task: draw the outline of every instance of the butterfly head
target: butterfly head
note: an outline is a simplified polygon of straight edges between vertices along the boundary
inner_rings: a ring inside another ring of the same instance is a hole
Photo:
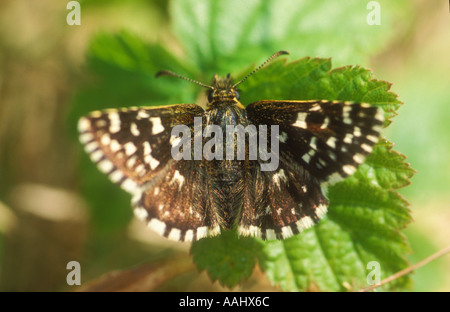
[[[209,104],[223,102],[237,102],[239,99],[239,92],[235,89],[231,78],[229,73],[225,78],[221,78],[216,75],[214,75],[211,88],[207,91],[208,100]]]

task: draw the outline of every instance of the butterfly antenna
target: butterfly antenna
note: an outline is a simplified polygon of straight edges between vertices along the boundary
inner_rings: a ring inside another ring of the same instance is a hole
[[[163,71],[159,71],[155,76],[157,78],[161,76],[171,76],[185,80],[190,82],[210,89],[215,89],[211,86],[207,85],[195,80],[185,77],[167,70],[161,70]]]
[[[237,83],[233,85],[233,89],[237,86],[243,82],[249,77],[259,70],[271,61],[279,56],[289,54],[289,52],[285,51],[279,51],[275,53],[270,57],[269,57],[266,61],[256,68],[246,76]]]

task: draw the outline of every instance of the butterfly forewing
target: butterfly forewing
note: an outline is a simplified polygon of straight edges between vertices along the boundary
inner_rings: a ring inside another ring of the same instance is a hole
[[[157,176],[167,168],[168,163],[172,160],[170,139],[172,127],[181,124],[191,127],[194,121],[194,117],[203,114],[203,109],[197,105],[185,104],[154,108],[135,107],[92,112],[87,116],[80,119],[78,126],[80,133],[80,140],[85,145],[85,149],[90,155],[92,161],[96,163],[100,170],[107,174],[112,181],[133,194],[137,188],[141,188],[147,183],[154,183],[163,177]]]
[[[382,111],[376,107],[363,103],[331,101],[261,101],[250,104],[247,108],[248,119],[255,124],[279,125],[280,158],[287,153],[313,176],[322,182],[336,182],[354,173],[356,169],[364,160],[378,140],[384,118]]]
[[[203,109],[196,105],[184,104],[153,108],[136,107],[93,112],[79,121],[80,139],[91,158],[103,172],[107,174],[113,182],[133,194],[132,202],[135,215],[146,222],[148,226],[160,234],[174,240],[191,241],[207,236],[215,235],[220,232],[215,215],[208,211],[210,206],[205,175],[200,161],[173,160],[171,150],[174,143],[171,136],[172,128],[178,125],[188,126],[193,133],[194,117],[203,116]]]

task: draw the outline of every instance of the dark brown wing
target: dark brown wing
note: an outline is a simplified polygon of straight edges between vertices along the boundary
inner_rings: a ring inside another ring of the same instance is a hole
[[[326,213],[328,202],[321,188],[330,183],[334,183],[354,173],[370,152],[378,140],[384,118],[382,111],[376,107],[363,103],[324,101],[261,101],[250,104],[246,109],[249,121],[255,125],[278,126],[279,164],[277,170],[260,172],[251,184],[258,185],[263,189],[256,190],[264,200],[257,209],[259,214],[255,215],[250,206],[243,209],[239,229],[241,234],[246,235],[260,236],[264,238],[286,238],[307,228],[316,222]]]

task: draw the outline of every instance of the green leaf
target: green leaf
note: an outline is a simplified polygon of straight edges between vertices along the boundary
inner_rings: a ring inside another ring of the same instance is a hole
[[[379,1],[382,9],[382,24],[375,26],[367,25],[366,18],[370,11],[366,8],[368,2],[358,1],[256,0],[236,0],[176,0],[170,2],[170,11],[175,33],[185,49],[186,59],[195,64],[204,72],[215,73],[236,72],[251,63],[259,61],[278,50],[289,50],[295,59],[306,56],[333,57],[338,66],[354,63],[364,63],[368,56],[382,51],[396,33],[392,31],[394,23],[397,30],[401,29],[411,17],[405,9],[404,1]]]
[[[200,240],[193,244],[191,250],[194,260],[200,270],[206,270],[213,281],[217,280],[223,285],[230,287],[234,286],[251,275],[257,258],[261,252],[261,244],[255,239],[243,237],[239,238],[235,231],[224,231],[221,235],[207,239]]]
[[[387,140],[383,139],[378,142],[378,143],[372,152],[366,160],[366,162],[360,166],[356,176],[361,180],[367,177],[374,183],[385,189],[395,189],[407,186],[411,183],[410,179],[412,178],[416,171],[409,166],[405,161],[407,157],[393,150],[393,144]]]

